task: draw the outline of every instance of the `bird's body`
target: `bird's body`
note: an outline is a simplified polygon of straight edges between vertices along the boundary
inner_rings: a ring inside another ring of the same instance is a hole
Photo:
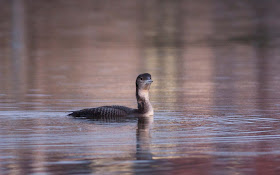
[[[102,106],[100,107],[83,109],[78,111],[75,111],[68,115],[75,117],[97,118],[95,117],[107,118],[120,116],[139,115],[153,115],[153,109],[151,104],[149,100],[149,90],[150,86],[153,81],[151,79],[151,75],[147,73],[145,73],[139,75],[136,80],[136,96],[138,105],[138,109],[129,108],[129,107],[115,105],[109,106]]]
[[[123,116],[131,114],[134,110],[134,109],[123,106],[111,105],[113,106],[103,106],[95,108],[82,109],[82,110],[72,112],[72,113],[68,115],[71,115],[77,117],[83,117],[100,116],[106,116],[110,117],[117,116]]]

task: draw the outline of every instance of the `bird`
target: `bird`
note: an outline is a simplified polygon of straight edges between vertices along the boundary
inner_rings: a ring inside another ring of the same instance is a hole
[[[104,106],[93,108],[88,108],[76,111],[71,111],[73,112],[67,115],[69,116],[75,117],[94,118],[106,118],[128,116],[152,116],[154,113],[154,111],[149,98],[149,90],[153,81],[151,75],[148,73],[144,73],[139,75],[138,75],[136,79],[136,91],[137,109],[131,108],[124,106],[115,105],[109,106]]]

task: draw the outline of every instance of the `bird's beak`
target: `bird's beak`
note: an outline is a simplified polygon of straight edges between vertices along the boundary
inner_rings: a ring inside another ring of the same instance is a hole
[[[154,81],[150,79],[151,80],[148,80],[144,81],[148,84],[150,84]]]

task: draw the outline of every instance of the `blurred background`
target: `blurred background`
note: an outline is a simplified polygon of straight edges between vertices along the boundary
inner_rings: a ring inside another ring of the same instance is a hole
[[[229,96],[233,101],[228,103],[242,104],[233,100],[242,98],[255,96],[260,100],[268,96],[279,96],[279,47],[280,39],[279,2],[275,0],[260,1],[256,0],[237,1],[225,0],[215,0],[211,1],[201,0],[196,1],[180,0],[132,0],[111,1],[85,0],[60,0],[56,1],[36,0],[0,0],[0,77],[1,101],[13,100],[22,102],[35,100],[39,96],[41,102],[45,102],[42,96],[54,96],[59,99],[98,99],[102,100],[106,99],[114,102],[114,97],[118,101],[132,99],[134,105],[134,79],[140,73],[149,71],[156,80],[153,88],[154,94],[178,96],[172,101],[185,102],[184,98],[189,98],[188,93],[202,97],[207,96],[209,100],[223,96]],[[20,104],[14,107],[36,108],[36,103]],[[61,104],[53,99],[51,106]],[[165,86],[169,91],[162,91]],[[154,100],[161,97],[155,95]],[[66,105],[81,105],[71,103]]]
[[[181,174],[206,174],[210,172],[214,174],[278,174],[280,162],[280,133],[279,129],[280,123],[280,0],[274,0],[86,0],[0,0],[0,136],[1,140],[0,147],[0,170],[5,173],[21,173],[64,172],[64,171],[102,174],[107,173],[142,173],[161,172]],[[99,124],[72,120],[66,117],[67,111],[90,107],[115,104],[136,107],[135,92],[135,80],[138,74],[149,71],[154,81],[151,88],[151,99],[155,112],[153,129],[142,131],[135,122],[107,124]],[[149,160],[143,162],[138,159]]]

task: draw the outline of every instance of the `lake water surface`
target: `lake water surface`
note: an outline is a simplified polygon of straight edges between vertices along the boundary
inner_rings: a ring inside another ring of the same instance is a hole
[[[24,4],[25,12],[18,14],[14,12],[12,1],[0,1],[0,38],[0,89],[0,174],[216,174],[264,174],[269,175],[280,173],[280,28],[278,2],[273,0],[263,4],[246,2],[194,1],[125,1],[121,3],[89,1],[50,1],[39,0],[35,2],[26,0]],[[135,89],[135,80],[137,75],[149,71],[154,81],[151,87],[150,98],[155,110],[154,116],[149,118],[96,121],[67,117],[69,111],[90,107],[117,104],[136,108]],[[18,18],[25,23],[15,22]]]

